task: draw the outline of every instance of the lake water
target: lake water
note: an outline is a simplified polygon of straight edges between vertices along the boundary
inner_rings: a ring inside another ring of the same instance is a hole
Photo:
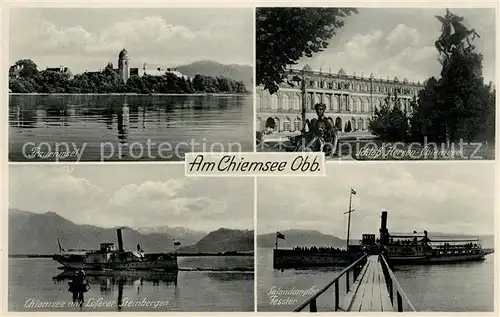
[[[95,95],[11,95],[9,101],[9,157],[11,161],[54,161],[56,157],[61,161],[152,160],[165,160],[170,161],[183,160],[185,152],[253,151],[253,105],[252,96],[243,95],[239,96],[193,96],[185,95],[181,96]]]
[[[413,266],[405,266],[397,267],[393,271],[406,294],[417,311],[440,312],[494,312],[494,254],[490,254],[484,262],[473,262],[443,265]],[[279,271],[272,268],[272,249],[264,248],[259,248],[257,255],[257,298],[259,311],[291,311],[311,296],[304,295],[285,295],[279,296],[282,304],[271,303],[273,293],[270,294],[271,290],[288,290],[303,291],[306,295],[308,290],[318,291],[337,276],[343,268],[329,268]],[[318,311],[332,311],[333,295],[333,287],[318,298]],[[341,292],[345,289],[345,280],[341,280],[340,286]]]
[[[120,311],[222,311],[254,311],[254,289],[253,256],[229,256],[227,257],[182,257],[178,258],[180,271],[176,274],[129,272],[116,275],[96,275],[88,274],[88,279],[91,289],[85,293],[85,301],[82,307],[72,305],[72,295],[68,290],[69,275],[57,269],[58,264],[51,259],[37,258],[38,259],[9,258],[9,270],[8,305],[10,311],[118,311],[118,302],[122,303]],[[62,308],[36,308],[36,304],[42,305],[48,302],[66,306]],[[251,270],[244,272],[234,271],[237,268]],[[233,269],[233,271],[218,271],[216,270]]]

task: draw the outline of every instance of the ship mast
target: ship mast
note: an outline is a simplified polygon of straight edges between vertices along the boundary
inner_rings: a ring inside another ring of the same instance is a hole
[[[350,229],[351,213],[355,211],[353,210],[352,209],[352,195],[356,195],[356,191],[354,189],[350,188],[349,205],[349,210],[343,214],[348,214],[348,223],[347,234],[346,251],[348,250],[349,244],[350,233]]]

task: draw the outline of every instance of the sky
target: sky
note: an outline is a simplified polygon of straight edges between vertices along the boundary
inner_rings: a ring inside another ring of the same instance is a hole
[[[253,179],[247,178],[217,178],[207,177],[201,178],[185,177],[184,165],[135,164],[132,169],[129,165],[103,165],[54,166],[42,165],[16,165],[10,166],[9,208],[13,208],[38,213],[52,211],[69,220],[78,224],[89,224],[104,227],[126,226],[134,228],[164,226],[176,227],[178,226],[206,232],[222,228],[254,230]]]
[[[342,215],[349,209],[349,194],[351,186],[356,192],[352,200],[351,237],[359,240],[363,233],[379,234],[381,211],[388,211],[388,231],[400,233],[422,232],[461,233],[468,235],[494,234],[495,184],[495,162],[425,162],[405,163],[346,163],[328,164],[328,175],[324,177],[276,178],[261,178],[257,184],[257,230],[259,234],[289,229],[305,229],[314,230],[344,238],[347,231],[347,215]]]
[[[295,67],[302,67],[308,64],[314,70],[319,70],[337,72],[342,68],[348,74],[352,74],[368,76],[373,73],[375,77],[384,79],[396,77],[401,80],[406,77],[409,81],[423,81],[432,76],[440,76],[441,66],[437,60],[438,54],[434,44],[441,34],[441,23],[433,16],[438,15],[445,16],[445,8],[431,8],[417,9],[411,8],[360,8],[358,14],[344,19],[344,27],[330,40],[328,48],[324,51],[316,54],[311,58],[302,58]],[[451,12],[464,18],[465,27],[474,28],[481,38],[477,38],[472,42],[478,52],[483,53],[483,73],[486,84],[490,81],[495,82],[495,43],[496,35],[495,10],[486,8],[478,9],[459,8],[455,9],[450,8]]]
[[[31,58],[42,69],[67,65],[73,73],[80,73],[86,70],[95,70],[104,68],[109,61],[116,66],[119,52],[125,47],[129,53],[131,67],[142,67],[143,63],[168,67],[178,66],[201,60],[211,60],[224,64],[236,64],[253,65],[253,9],[177,9],[173,8],[127,9],[94,8],[90,9],[64,8],[15,8],[10,11],[10,48],[9,53],[10,65],[20,59]]]

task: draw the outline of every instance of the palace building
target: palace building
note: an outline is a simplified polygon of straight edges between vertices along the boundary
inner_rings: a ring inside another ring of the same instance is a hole
[[[376,78],[374,76],[366,77],[354,75],[347,75],[341,68],[337,73],[314,71],[307,64],[302,70],[296,69],[288,69],[285,82],[281,84],[277,93],[271,94],[261,86],[256,88],[256,123],[257,131],[263,131],[266,127],[266,122],[274,122],[274,132],[296,132],[301,130],[303,126],[301,115],[302,101],[301,80],[305,81],[306,113],[306,120],[316,117],[314,106],[318,103],[322,103],[326,105],[325,115],[333,119],[338,130],[343,132],[360,131],[367,131],[369,120],[373,115],[375,109],[384,104],[389,93],[393,100],[396,95],[399,102],[393,104],[398,104],[402,110],[407,112],[411,111],[411,101],[423,87],[421,83],[410,82],[406,79],[400,80],[396,77],[392,80]]]

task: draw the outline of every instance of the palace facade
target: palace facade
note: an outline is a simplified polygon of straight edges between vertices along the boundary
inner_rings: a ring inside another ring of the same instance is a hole
[[[267,128],[267,123],[274,122],[274,132],[296,132],[301,130],[303,126],[301,115],[302,103],[301,79],[305,81],[306,111],[306,120],[316,117],[314,106],[318,103],[324,103],[326,107],[325,115],[333,119],[338,130],[343,132],[360,131],[367,131],[369,121],[375,110],[385,103],[389,93],[392,101],[390,105],[398,105],[402,111],[411,112],[411,101],[423,87],[421,83],[409,82],[406,78],[400,81],[397,77],[392,80],[376,78],[373,76],[367,77],[352,75],[347,75],[341,68],[337,73],[314,71],[307,65],[301,70],[295,69],[288,70],[285,82],[280,87],[277,93],[271,94],[261,86],[256,87],[256,131],[262,131]]]

